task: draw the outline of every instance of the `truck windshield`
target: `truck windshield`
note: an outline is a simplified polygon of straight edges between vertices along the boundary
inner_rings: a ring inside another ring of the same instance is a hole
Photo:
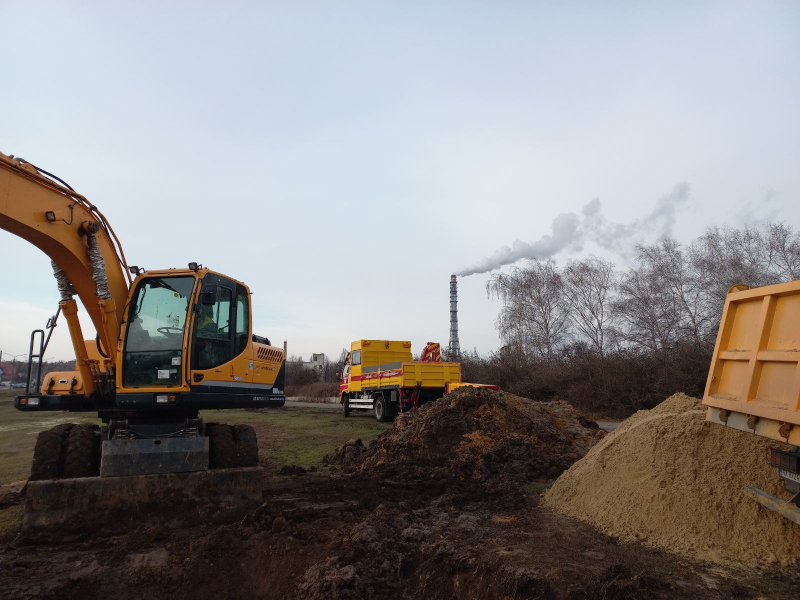
[[[123,360],[123,385],[127,387],[156,386],[171,386],[180,385],[181,375],[183,337],[195,278],[189,277],[156,277],[142,280],[137,287],[132,298],[128,320]]]

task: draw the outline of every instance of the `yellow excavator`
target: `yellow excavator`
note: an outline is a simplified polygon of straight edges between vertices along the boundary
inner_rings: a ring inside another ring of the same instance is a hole
[[[205,424],[198,411],[210,409],[279,407],[284,405],[285,354],[265,338],[253,335],[250,292],[246,284],[192,262],[186,268],[151,271],[129,265],[113,229],[97,207],[57,177],[23,159],[0,154],[0,228],[32,243],[50,257],[61,301],[47,328],[32,333],[26,393],[14,398],[15,408],[24,411],[96,412],[104,426],[60,425],[39,435],[35,448],[26,508],[45,516],[53,503],[65,505],[90,496],[115,495],[111,480],[126,480],[117,491],[126,496],[137,493],[131,489],[131,475],[201,474],[191,483],[171,481],[173,486],[188,485],[193,496],[211,488],[218,497],[227,489],[234,496],[245,488],[258,493],[257,474],[241,475],[258,467],[258,446],[252,426]],[[42,357],[59,315],[66,320],[76,358],[76,371],[51,373],[41,378]],[[85,338],[78,317],[77,295],[94,325],[94,338]],[[224,470],[231,481],[219,484]],[[149,484],[138,493],[153,494]]]

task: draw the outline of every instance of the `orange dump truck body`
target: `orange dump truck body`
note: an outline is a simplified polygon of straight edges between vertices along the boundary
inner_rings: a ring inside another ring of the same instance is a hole
[[[744,286],[737,286],[731,289],[726,299],[703,401],[708,408],[706,420],[800,447],[800,280],[787,283],[749,289]]]

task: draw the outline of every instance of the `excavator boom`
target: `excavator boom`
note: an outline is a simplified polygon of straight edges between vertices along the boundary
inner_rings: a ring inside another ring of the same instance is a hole
[[[91,319],[108,356],[112,361],[116,350],[116,333],[122,320],[130,283],[130,277],[121,248],[104,216],[81,195],[42,174],[37,168],[23,160],[0,153],[0,228],[26,240],[44,252],[53,262],[63,301],[67,299],[72,289],[81,300]],[[98,282],[102,290],[103,298],[98,295]],[[80,357],[80,349],[76,347],[76,354]]]

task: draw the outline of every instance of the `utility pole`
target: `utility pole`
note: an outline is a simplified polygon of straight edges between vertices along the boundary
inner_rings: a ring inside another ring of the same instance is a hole
[[[16,358],[21,356],[23,357],[27,356],[27,353],[21,353],[23,354],[12,355],[8,355],[12,357],[12,368],[10,378],[11,385],[13,386],[14,381],[14,377],[16,370]]]

